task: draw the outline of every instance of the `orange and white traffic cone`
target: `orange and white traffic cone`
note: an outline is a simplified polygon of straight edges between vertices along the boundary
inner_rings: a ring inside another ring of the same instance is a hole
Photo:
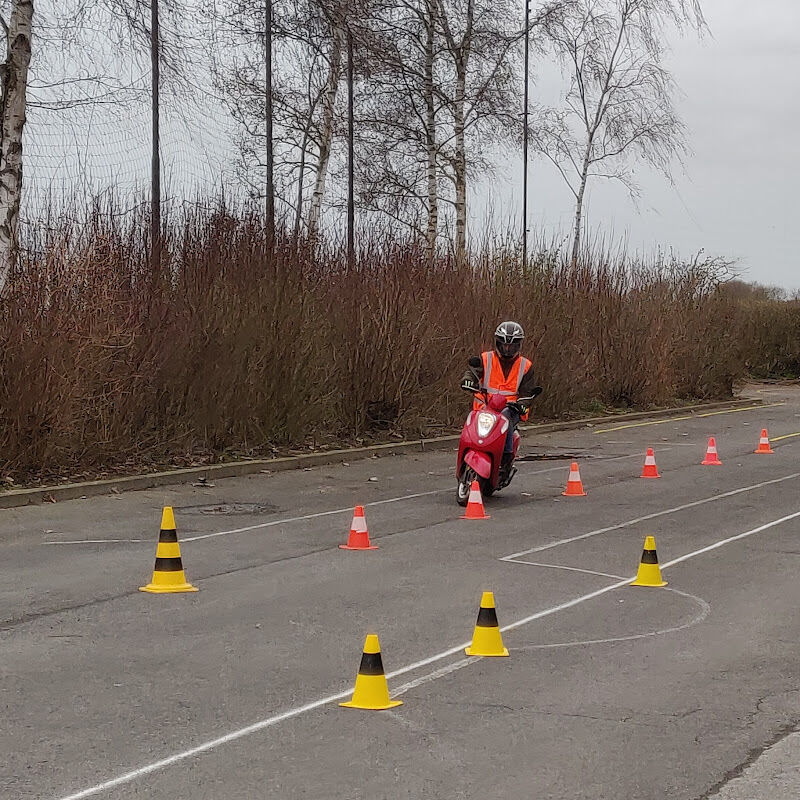
[[[658,472],[653,448],[648,448],[646,455],[643,471],[640,477],[643,478],[649,478],[653,479],[662,477]]]
[[[704,465],[710,465],[721,466],[722,462],[719,458],[714,437],[710,437],[705,458],[701,463]]]
[[[562,495],[565,496],[586,496],[582,483],[577,462],[572,462],[566,488]]]
[[[485,514],[482,498],[478,481],[472,481],[469,496],[465,514],[459,518],[464,519],[478,520],[482,519],[488,519],[491,517]]]
[[[371,545],[363,506],[356,506],[354,510],[354,514],[347,544],[339,545],[340,549],[355,550],[369,550],[378,549],[376,545]]]
[[[757,448],[754,452],[757,454],[773,454],[774,450],[771,447],[768,435],[767,429],[762,429],[759,444]]]

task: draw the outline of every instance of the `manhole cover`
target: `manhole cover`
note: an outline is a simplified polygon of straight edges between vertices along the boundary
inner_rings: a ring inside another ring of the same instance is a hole
[[[220,515],[247,515],[266,514],[273,513],[279,510],[277,506],[267,502],[247,503],[249,502],[221,502],[215,503],[175,508],[175,511],[185,514]]]

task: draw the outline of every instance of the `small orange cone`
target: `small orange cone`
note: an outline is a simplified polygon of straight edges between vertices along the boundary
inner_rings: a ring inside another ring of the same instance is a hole
[[[582,483],[577,462],[572,462],[566,488],[562,495],[565,496],[586,496]]]
[[[643,471],[640,477],[643,478],[660,478],[661,476],[658,472],[653,448],[648,448],[644,465]]]
[[[378,549],[377,546],[371,545],[363,507],[357,505],[354,510],[354,514],[347,544],[338,545],[340,549],[355,550],[369,550]]]
[[[721,466],[722,463],[718,456],[715,439],[714,437],[710,437],[708,444],[707,452],[705,458],[701,463],[704,465],[714,465]]]
[[[767,429],[762,429],[759,444],[757,448],[754,452],[757,454],[773,454],[774,450],[772,449],[769,441]]]
[[[478,481],[472,481],[469,496],[465,514],[460,517],[462,519],[468,519],[475,520],[488,519],[491,517],[485,514],[482,498]]]

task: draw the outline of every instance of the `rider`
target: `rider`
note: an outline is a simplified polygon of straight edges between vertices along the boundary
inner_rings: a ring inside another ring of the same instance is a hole
[[[513,460],[513,435],[520,421],[528,419],[529,405],[518,403],[518,397],[530,397],[534,388],[534,373],[531,361],[520,355],[522,343],[525,336],[522,326],[515,321],[506,321],[499,324],[495,331],[494,351],[483,352],[481,357],[482,367],[475,370],[481,379],[480,385],[476,384],[474,376],[470,370],[462,378],[461,388],[472,393],[484,389],[490,394],[499,393],[507,396],[508,404],[502,413],[510,421],[501,466],[502,473],[507,476]],[[478,410],[484,406],[483,400],[476,395],[473,407]]]

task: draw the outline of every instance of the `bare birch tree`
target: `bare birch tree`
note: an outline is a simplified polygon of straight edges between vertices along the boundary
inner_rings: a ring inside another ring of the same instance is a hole
[[[520,121],[520,77],[518,45],[523,36],[522,11],[511,0],[436,0],[438,8],[437,24],[441,33],[443,57],[447,63],[446,74],[440,90],[449,121],[449,135],[443,142],[446,154],[446,176],[453,186],[453,204],[455,214],[454,253],[458,261],[466,257],[468,180],[470,176],[488,172],[497,149],[515,133]]]
[[[362,134],[371,158],[362,176],[362,196],[370,204],[424,237],[429,258],[434,252],[441,225],[452,226],[454,252],[460,260],[465,256],[467,235],[467,200],[470,177],[488,173],[499,149],[514,137],[519,126],[520,71],[518,67],[523,15],[513,2],[480,0],[385,0],[371,29],[377,32],[368,87],[370,100],[362,120]]]
[[[317,148],[317,164],[315,178],[308,218],[308,236],[313,240],[318,236],[322,206],[328,174],[334,135],[336,102],[343,75],[343,57],[346,51],[347,41],[347,2],[322,3],[321,9],[328,25],[330,47],[328,58],[328,73],[321,104],[321,118]]]
[[[638,190],[632,175],[636,161],[642,161],[670,176],[671,163],[685,151],[685,128],[673,108],[673,79],[664,65],[664,28],[669,25],[703,27],[700,5],[694,0],[573,0],[563,16],[551,18],[545,27],[546,34],[569,79],[564,108],[547,110],[542,114],[536,149],[556,166],[575,197],[571,258],[575,265],[580,251],[585,193],[589,178],[598,177],[621,181],[634,196]]]
[[[373,15],[361,32],[360,42],[367,63],[364,72],[369,75],[359,104],[358,125],[358,147],[360,155],[358,174],[359,200],[363,207],[376,212],[425,240],[429,260],[435,251],[439,225],[440,185],[440,135],[438,115],[442,105],[436,68],[437,48],[437,0],[387,0],[376,4]]]
[[[499,154],[507,144],[516,143],[521,133],[522,78],[520,54],[524,15],[515,2],[480,0],[385,0],[370,29],[375,32],[367,93],[370,98],[362,118],[362,145],[369,154],[361,178],[361,198],[399,224],[405,224],[425,239],[427,254],[432,257],[442,224],[453,230],[453,249],[458,260],[466,256],[469,180],[490,173]],[[542,4],[531,17],[531,28],[537,28],[562,9],[562,1]]]
[[[295,233],[303,231],[311,239],[318,237],[327,195],[336,138],[341,131],[342,109],[341,88],[345,73],[347,31],[349,22],[361,14],[363,3],[338,0],[274,0],[272,9],[275,70],[273,80],[273,97],[276,195],[285,218],[287,209],[291,212]],[[217,29],[209,52],[217,85],[223,92],[227,107],[241,128],[237,140],[240,176],[250,185],[254,193],[258,191],[254,173],[264,171],[265,139],[263,42],[264,6],[240,0],[208,0],[206,13]]]
[[[16,260],[18,248],[19,216],[22,191],[23,169],[22,139],[26,118],[28,71],[31,58],[31,48],[34,8],[32,0],[13,0],[9,20],[0,19],[6,41],[6,59],[0,68],[0,293],[4,289],[10,272]]]

